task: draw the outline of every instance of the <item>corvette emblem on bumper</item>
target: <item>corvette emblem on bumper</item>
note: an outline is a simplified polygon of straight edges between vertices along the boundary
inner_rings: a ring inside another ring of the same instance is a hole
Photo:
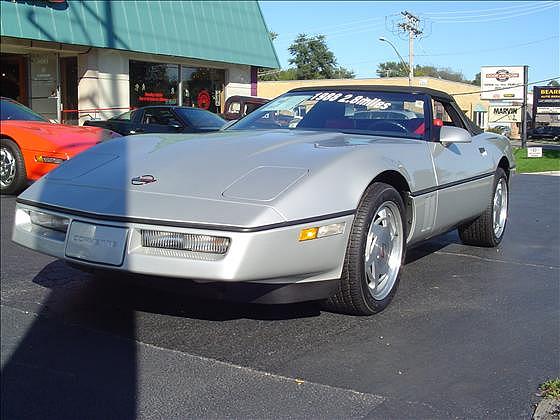
[[[144,175],[136,177],[135,177],[131,179],[132,186],[133,185],[144,185],[150,183],[156,182],[158,180],[152,175]]]

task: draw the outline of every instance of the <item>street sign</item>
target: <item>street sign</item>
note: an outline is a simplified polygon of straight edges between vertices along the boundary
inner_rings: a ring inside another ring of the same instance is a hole
[[[523,99],[524,70],[524,66],[483,66],[481,69],[481,99],[490,100],[505,100]]]
[[[527,156],[528,158],[537,157],[537,158],[542,157],[542,147],[528,147],[527,150]]]

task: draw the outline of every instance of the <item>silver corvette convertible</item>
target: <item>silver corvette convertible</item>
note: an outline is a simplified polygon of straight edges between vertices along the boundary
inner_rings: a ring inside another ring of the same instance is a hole
[[[484,133],[471,123],[449,95],[425,88],[349,86],[295,89],[273,100],[220,133],[200,135],[170,134],[149,134],[107,141],[66,162],[18,196],[13,237],[15,242],[90,270],[103,269],[185,279],[205,287],[216,284],[234,291],[247,290],[248,301],[278,303],[322,299],[329,308],[352,314],[373,314],[385,308],[394,295],[406,249],[413,244],[456,228],[465,244],[489,247],[498,246],[505,232],[508,210],[508,182],[515,162],[507,138],[493,133]]]

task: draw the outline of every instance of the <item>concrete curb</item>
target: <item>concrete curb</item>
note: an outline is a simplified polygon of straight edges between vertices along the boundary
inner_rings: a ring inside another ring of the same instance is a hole
[[[516,172],[517,174],[530,175],[543,175],[556,176],[560,176],[560,171],[546,171],[542,172],[534,172],[522,173]]]
[[[560,400],[556,399],[552,399],[542,399],[537,406],[533,415],[532,420],[552,420],[560,418]]]

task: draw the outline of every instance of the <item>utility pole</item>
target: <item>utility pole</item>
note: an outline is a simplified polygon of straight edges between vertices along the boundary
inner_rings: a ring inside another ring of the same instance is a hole
[[[413,69],[414,43],[414,38],[416,38],[423,34],[423,31],[419,28],[420,20],[418,17],[406,11],[401,12],[404,18],[406,20],[397,24],[398,28],[403,32],[407,32],[409,41],[409,85],[412,85],[412,81],[414,76]]]
[[[526,64],[523,68],[524,75],[523,90],[522,114],[521,119],[521,140],[522,148],[527,148],[527,108],[528,86],[528,67]],[[534,119],[536,114],[533,114]]]

